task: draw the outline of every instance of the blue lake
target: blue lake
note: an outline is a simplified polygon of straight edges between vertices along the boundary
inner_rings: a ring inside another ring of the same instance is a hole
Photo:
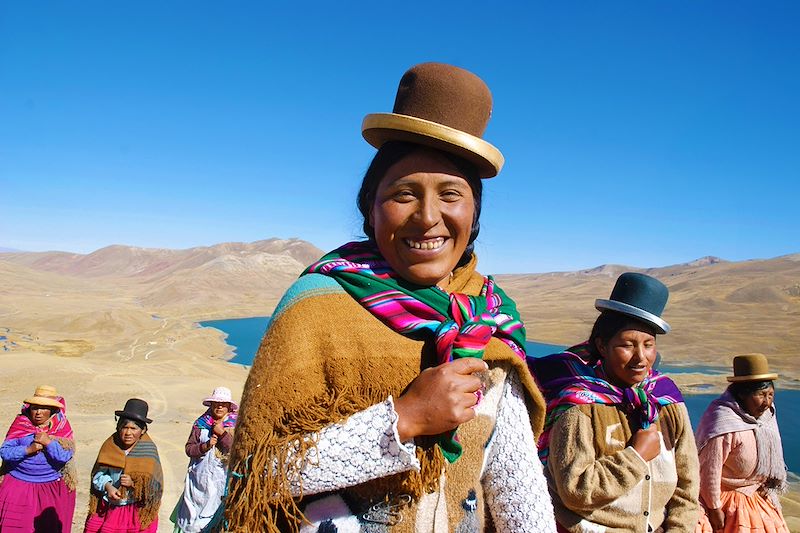
[[[252,318],[217,320],[199,322],[200,326],[218,329],[226,334],[226,343],[232,347],[233,357],[230,362],[246,365],[251,365],[269,322],[270,317],[252,317]],[[800,390],[780,389],[776,389],[776,402],[778,417],[784,448],[784,456],[788,467],[792,472],[800,473],[800,410],[794,406],[800,405]],[[712,400],[716,398],[717,394],[696,394],[685,396],[685,400],[694,428],[701,416]],[[664,373],[681,373],[692,372],[713,375],[726,374],[729,370],[719,367],[692,365],[671,365],[665,364],[658,368]],[[538,357],[561,351],[565,346],[528,341],[527,348],[529,356]]]

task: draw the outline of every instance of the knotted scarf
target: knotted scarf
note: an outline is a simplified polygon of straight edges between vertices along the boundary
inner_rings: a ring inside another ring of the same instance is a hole
[[[163,474],[157,447],[145,432],[129,451],[127,455],[118,443],[116,431],[102,444],[92,471],[92,479],[101,468],[108,467],[120,470],[131,477],[134,486],[127,489],[133,491],[133,499],[137,508],[141,529],[146,529],[158,516],[163,488]],[[95,514],[103,495],[91,487],[89,503],[89,515]]]
[[[216,422],[211,414],[211,406],[209,409],[194,422],[194,426],[202,430],[207,430],[210,436]],[[237,412],[228,412],[222,422],[224,430],[231,434],[233,434],[237,419]],[[223,454],[219,447],[214,447],[215,456],[226,463],[228,454]]]
[[[349,243],[331,252],[309,267],[303,274],[317,273],[333,277],[344,290],[375,316],[394,331],[414,339],[434,338],[439,364],[465,357],[482,358],[486,346],[493,336],[505,343],[521,358],[525,357],[525,330],[513,301],[496,285],[491,277],[486,277],[479,295],[449,294],[437,286],[425,287],[410,284],[398,276],[381,256],[373,244],[367,241]],[[455,429],[437,439],[444,457],[451,463],[458,459],[463,451]]]
[[[768,409],[757,419],[742,408],[728,388],[720,397],[713,400],[702,416],[696,432],[696,437],[698,452],[713,438],[728,433],[754,430],[757,449],[757,464],[752,477],[765,479],[763,486],[773,503],[778,502],[778,494],[787,491],[787,476],[780,434],[777,423],[774,403],[771,409]]]
[[[66,415],[66,403],[63,397],[59,396],[54,398],[63,405],[64,409],[53,408],[54,412],[43,427],[38,427],[32,423],[28,415],[30,406],[28,403],[23,403],[21,410],[12,422],[6,435],[5,440],[22,438],[43,431],[51,437],[56,439],[65,450],[74,449],[74,438],[73,431]],[[73,457],[61,468],[60,473],[70,491],[75,491],[77,482],[77,474]],[[6,472],[4,468],[0,465],[0,481]]]
[[[211,430],[216,423],[211,414],[211,407],[205,413],[196,419],[194,426],[200,429]],[[237,412],[228,412],[223,421],[223,428],[231,428],[236,425],[237,417]]]
[[[542,462],[548,464],[550,433],[557,419],[572,406],[590,404],[617,405],[632,418],[632,423],[644,430],[657,421],[660,408],[665,405],[683,402],[682,395],[672,380],[652,369],[646,380],[632,387],[618,387],[608,381],[600,360],[590,365],[588,341],[570,348],[564,352],[540,358],[527,358],[528,366],[536,378],[547,404],[547,412],[544,429],[539,441],[539,455]]]

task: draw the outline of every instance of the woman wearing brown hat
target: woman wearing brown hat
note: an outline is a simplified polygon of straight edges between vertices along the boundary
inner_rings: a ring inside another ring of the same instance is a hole
[[[561,353],[528,361],[547,399],[547,422],[539,446],[553,498],[557,523],[564,529],[573,532],[623,531],[694,531],[698,514],[698,459],[690,421],[681,394],[672,380],[652,368],[657,357],[656,335],[668,333],[670,327],[661,317],[668,298],[668,289],[659,280],[643,274],[630,272],[620,275],[609,299],[596,299],[595,306],[600,312],[588,340]]]
[[[65,401],[52,386],[42,385],[37,387],[33,395],[25,399],[20,414],[14,419],[0,448],[0,456],[3,462],[0,468],[0,531],[67,531],[71,529],[76,497],[75,485],[76,479],[73,460],[74,448],[73,431],[66,417]]]
[[[723,394],[711,403],[703,415],[697,430],[697,442],[700,456],[701,482],[700,498],[705,514],[701,517],[700,528],[705,531],[789,532],[783,517],[778,497],[786,488],[786,469],[773,401],[775,392],[774,381],[778,376],[769,370],[767,358],[761,353],[735,356],[733,363],[734,375],[727,378],[731,384]]]
[[[148,405],[144,400],[133,398],[127,401],[123,409],[114,412],[117,418],[116,431],[102,444],[92,471],[88,515],[83,533],[155,533],[158,529],[158,516],[163,488],[163,475],[157,447],[147,433],[147,425],[153,421],[148,418]]]
[[[415,66],[402,77],[393,113],[366,116],[362,128],[363,137],[378,150],[364,178],[357,200],[367,240],[344,245],[309,267],[279,303],[245,385],[231,460],[226,515],[230,531],[482,531],[491,525],[502,531],[554,531],[554,522],[542,470],[535,453],[535,437],[543,425],[544,403],[524,363],[525,333],[514,303],[492,280],[477,273],[473,244],[479,229],[482,179],[496,175],[504,161],[498,150],[481,138],[491,112],[491,94],[476,75],[451,65],[428,63]]]

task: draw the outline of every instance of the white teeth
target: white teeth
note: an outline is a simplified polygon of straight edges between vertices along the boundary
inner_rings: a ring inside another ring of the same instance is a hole
[[[414,241],[409,239],[405,239],[406,244],[410,247],[415,249],[426,250],[432,250],[440,248],[444,244],[445,238],[437,238],[432,240],[422,242]]]

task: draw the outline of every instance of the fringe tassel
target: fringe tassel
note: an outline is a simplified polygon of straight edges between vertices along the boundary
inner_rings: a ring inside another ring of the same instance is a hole
[[[368,389],[332,391],[328,397],[316,398],[297,410],[287,412],[269,428],[264,428],[261,433],[255,434],[260,428],[240,426],[237,430],[237,438],[231,458],[229,485],[225,513],[228,524],[233,524],[228,531],[241,532],[296,533],[306,521],[298,505],[300,498],[292,498],[290,480],[297,480],[306,461],[307,453],[317,445],[308,435],[318,432],[330,424],[340,422],[349,416],[385,400],[391,392],[377,389]],[[370,498],[377,493],[406,493],[417,499],[423,494],[437,490],[445,460],[432,440],[430,445],[419,448],[417,454],[422,466],[421,471],[401,474],[369,482],[368,487]]]

